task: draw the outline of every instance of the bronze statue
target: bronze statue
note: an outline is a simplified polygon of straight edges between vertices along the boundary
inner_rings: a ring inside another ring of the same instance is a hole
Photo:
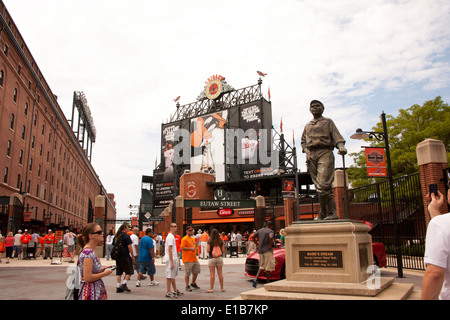
[[[320,207],[320,211],[315,220],[327,220],[338,219],[336,212],[336,207],[332,191],[332,185],[334,178],[334,156],[333,151],[336,146],[340,155],[345,155],[347,151],[344,145],[345,141],[332,120],[322,116],[324,110],[324,106],[319,100],[313,100],[310,104],[310,111],[314,117],[305,127],[301,139],[302,151],[306,153],[308,174],[310,174],[316,189],[319,199]]]

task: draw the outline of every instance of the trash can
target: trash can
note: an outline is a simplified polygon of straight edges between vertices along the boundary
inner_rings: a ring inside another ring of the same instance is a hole
[[[231,241],[230,244],[230,257],[238,257],[238,245],[237,241]]]
[[[31,241],[27,244],[26,255],[28,260],[29,259],[33,258],[36,259],[35,250],[36,252],[35,242]]]

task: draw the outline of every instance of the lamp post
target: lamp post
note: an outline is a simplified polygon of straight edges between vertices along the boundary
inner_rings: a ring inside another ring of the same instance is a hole
[[[295,179],[295,185],[296,209],[296,220],[299,221],[300,221],[300,214],[299,195],[299,187],[298,174],[297,159],[296,148],[294,145],[293,150],[294,161]]]
[[[394,233],[394,238],[396,250],[397,261],[398,277],[403,279],[403,267],[401,249],[398,234],[397,214],[394,190],[393,179],[390,154],[389,144],[386,121],[386,116],[383,110],[381,115],[383,128],[383,132],[376,132],[362,131],[362,129],[357,129],[355,133],[349,137],[352,139],[371,139],[375,138],[379,141],[384,141],[386,153],[387,174],[388,176],[389,185],[391,201],[391,208],[393,217]]]

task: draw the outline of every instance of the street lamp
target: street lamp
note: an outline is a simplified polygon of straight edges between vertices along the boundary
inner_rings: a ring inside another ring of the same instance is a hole
[[[381,142],[384,141],[386,153],[387,172],[389,184],[391,200],[391,208],[393,216],[394,234],[394,238],[396,250],[397,261],[398,277],[403,279],[403,269],[401,249],[399,240],[398,235],[398,230],[396,208],[393,179],[391,164],[389,144],[386,121],[386,116],[383,110],[381,115],[383,127],[383,132],[374,132],[364,131],[361,129],[357,129],[355,133],[349,137],[352,139],[372,139],[374,138]]]

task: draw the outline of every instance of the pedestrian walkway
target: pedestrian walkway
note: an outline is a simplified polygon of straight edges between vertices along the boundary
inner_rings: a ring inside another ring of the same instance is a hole
[[[0,264],[0,268],[3,267],[30,267],[67,266],[74,265],[74,263],[69,263],[70,258],[66,258],[43,259],[41,256],[35,259],[25,260],[15,258],[10,260],[9,264],[6,263],[6,258],[3,258]],[[247,255],[239,255],[239,257],[228,257],[224,258],[224,264],[231,264],[244,265]],[[115,265],[115,261],[111,259],[109,261],[104,258],[100,258],[102,266]],[[164,263],[161,258],[155,258],[155,266],[164,265]],[[208,265],[208,259],[198,259],[200,265]],[[79,257],[75,256],[75,264],[78,258]],[[56,263],[52,264],[52,261]]]
[[[69,258],[64,258],[61,264],[51,264],[51,259],[44,260],[41,256],[36,259],[26,260],[10,259],[10,263],[6,264],[6,258],[0,264],[0,271],[2,278],[0,285],[0,300],[9,299],[29,299],[60,300],[64,299],[65,285],[66,281],[69,276],[68,268],[77,264],[68,262]],[[199,260],[201,267],[201,273],[198,278],[197,283],[201,289],[190,292],[185,291],[184,272],[183,264],[176,279],[178,289],[184,293],[178,300],[233,300],[240,299],[241,292],[252,290],[252,280],[244,275],[246,254],[238,257],[225,257],[223,271],[225,282],[225,292],[220,292],[220,286],[216,275],[215,290],[214,294],[204,292],[209,289],[209,275],[208,260]],[[136,287],[137,274],[134,274],[129,282],[130,293],[116,293],[116,278],[113,274],[103,279],[107,289],[109,300],[171,300],[164,297],[166,288],[165,279],[165,267],[160,258],[155,261],[156,271],[155,278],[160,284],[155,287],[149,286],[149,280],[145,279],[140,287]],[[381,277],[395,277],[395,283],[413,283],[415,290],[421,290],[424,271],[403,269],[404,278],[397,278],[397,268],[381,268]],[[102,266],[115,265],[115,260],[100,259]],[[41,294],[43,290],[48,293],[44,298]],[[261,281],[258,287],[264,287]]]
[[[35,260],[26,260],[10,259],[10,263],[6,264],[5,258],[0,265],[0,271],[2,279],[0,283],[0,300],[12,299],[53,300],[63,300],[66,281],[70,275],[70,267],[74,267],[76,263],[69,263],[69,259],[63,259],[62,264],[51,264],[51,260],[39,257]],[[201,301],[216,300],[234,300],[240,298],[240,293],[251,288],[251,280],[244,276],[245,257],[241,256],[237,258],[224,258],[223,272],[225,281],[225,292],[221,292],[217,274],[213,293],[206,293],[210,284],[210,274],[207,264],[209,260],[199,260],[201,267],[201,272],[197,280],[200,289],[195,289],[191,292],[185,291],[184,270],[183,264],[176,278],[177,289],[185,294],[173,300],[197,300]],[[132,275],[128,285],[131,292],[116,293],[116,280],[115,273],[103,278],[108,294],[108,300],[172,300],[165,297],[166,286],[165,279],[165,266],[158,257],[155,264],[156,268],[155,280],[159,282],[159,286],[149,286],[149,279],[141,280],[141,287],[136,287],[137,274]],[[115,265],[115,260],[100,259],[102,266]],[[46,296],[42,296],[41,292],[46,292]]]

